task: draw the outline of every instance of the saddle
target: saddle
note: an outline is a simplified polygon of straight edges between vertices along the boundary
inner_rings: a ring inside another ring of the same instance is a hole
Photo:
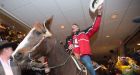
[[[71,55],[71,57],[73,60],[75,64],[78,69],[79,70],[84,72],[87,71],[86,67],[83,65],[85,64],[83,64],[73,55]],[[99,66],[94,66],[94,69],[95,71],[99,69],[99,68],[106,69],[104,70],[108,69],[103,65],[97,65]]]
[[[66,52],[70,55],[76,66],[78,70],[79,70],[83,72],[87,72],[87,68],[84,66],[85,65],[81,63],[76,57],[73,53],[72,50],[66,49]],[[94,69],[95,71],[102,67],[102,64],[100,67],[100,65]]]
[[[73,55],[71,55],[71,57],[75,64],[78,69],[79,70],[83,72],[87,72],[87,70],[85,66]]]

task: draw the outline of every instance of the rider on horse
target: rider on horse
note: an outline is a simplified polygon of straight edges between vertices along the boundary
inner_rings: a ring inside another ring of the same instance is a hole
[[[86,67],[90,74],[91,75],[96,75],[95,72],[94,67],[93,69],[92,61],[90,57],[91,53],[92,55],[91,51],[89,39],[90,41],[90,39],[99,29],[101,21],[102,9],[101,11],[102,5],[101,5],[103,2],[103,0],[94,0],[97,2],[94,2],[94,9],[98,9],[97,16],[94,23],[93,24],[93,25],[85,30],[81,31],[80,30],[79,26],[77,24],[73,24],[72,27],[72,35],[68,37],[67,36],[65,48],[66,47],[68,48],[66,49],[73,50],[74,55],[78,58],[77,59],[81,60],[81,61]]]

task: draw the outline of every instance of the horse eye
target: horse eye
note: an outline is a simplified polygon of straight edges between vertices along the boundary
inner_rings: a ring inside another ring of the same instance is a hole
[[[36,34],[39,35],[41,34],[41,32],[37,31],[36,30]]]

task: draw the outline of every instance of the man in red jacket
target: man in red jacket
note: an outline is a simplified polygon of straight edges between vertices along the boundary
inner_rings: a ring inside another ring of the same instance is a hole
[[[92,62],[90,56],[92,54],[91,51],[89,39],[99,30],[99,27],[101,22],[101,18],[102,10],[101,11],[102,6],[101,4],[98,8],[97,16],[94,23],[92,24],[94,25],[90,27],[85,30],[81,31],[80,30],[78,25],[77,24],[73,24],[72,27],[72,35],[68,37],[67,36],[66,43],[65,47],[68,47],[69,50],[73,50],[74,55],[79,59],[80,59],[80,60],[86,67],[90,73],[90,75],[96,75],[95,72],[94,67],[93,69]]]

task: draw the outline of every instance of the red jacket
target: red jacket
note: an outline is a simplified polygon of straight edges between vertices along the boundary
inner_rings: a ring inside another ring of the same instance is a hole
[[[70,44],[74,44],[75,47],[73,51],[76,53],[80,54],[81,55],[85,55],[86,54],[90,55],[91,53],[90,43],[89,40],[91,37],[91,36],[95,34],[95,32],[97,32],[99,28],[101,21],[101,16],[98,16],[95,21],[93,25],[85,30],[78,32],[75,34],[68,37],[67,36],[66,43],[65,47],[67,47],[67,49]]]

